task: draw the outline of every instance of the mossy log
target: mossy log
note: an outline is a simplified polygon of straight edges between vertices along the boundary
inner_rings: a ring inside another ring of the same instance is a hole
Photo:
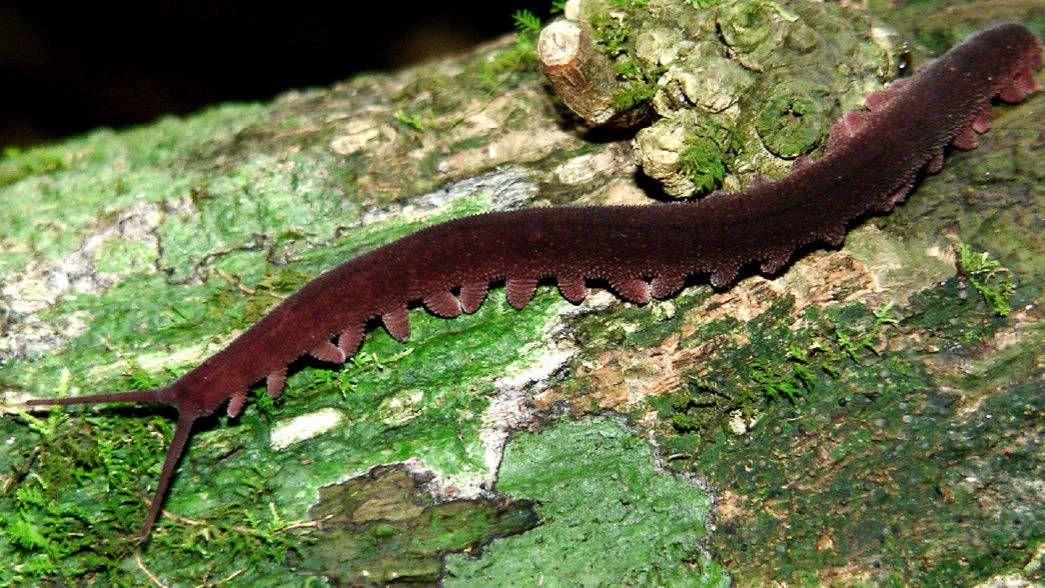
[[[197,429],[150,542],[138,546],[137,534],[173,426],[170,413],[145,407],[25,412],[25,398],[122,390],[164,383],[216,351],[278,301],[337,262],[433,223],[467,214],[528,206],[646,203],[658,190],[639,173],[630,137],[587,131],[552,95],[526,43],[506,39],[457,57],[396,72],[358,77],[333,87],[285,94],[268,104],[230,104],[124,132],[102,130],[58,144],[9,153],[0,162],[0,557],[0,586],[42,583],[376,585],[406,581],[452,585],[658,585],[857,584],[970,585],[1006,575],[1041,582],[1045,555],[1042,357],[1045,272],[1042,94],[1001,109],[975,151],[948,154],[947,164],[890,214],[861,220],[840,248],[811,250],[776,277],[748,274],[732,288],[717,291],[698,278],[673,300],[636,306],[601,293],[576,307],[545,287],[525,311],[513,310],[497,290],[478,313],[446,321],[415,308],[408,345],[372,329],[355,359],[338,370],[307,361],[297,366],[274,405],[258,386],[239,419],[213,418]],[[994,2],[958,13],[961,22],[941,24],[939,8],[900,7],[892,14],[902,35],[913,43],[956,39],[990,21]],[[998,262],[986,285],[1012,306],[1006,317],[958,271],[959,243]],[[841,13],[855,21],[867,18],[857,7]]]

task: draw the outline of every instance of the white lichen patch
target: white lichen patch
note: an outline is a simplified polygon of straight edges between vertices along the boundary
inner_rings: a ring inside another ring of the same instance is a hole
[[[495,482],[508,438],[512,431],[524,429],[531,424],[538,414],[528,401],[535,394],[547,388],[578,351],[571,338],[566,336],[565,325],[561,320],[562,314],[554,314],[546,324],[540,337],[524,347],[518,360],[506,369],[504,375],[495,383],[497,391],[490,399],[490,403],[482,418],[482,426],[479,432],[479,442],[482,447],[484,468],[468,469],[450,475],[430,467],[419,459],[408,460],[402,463],[411,473],[429,480],[425,485],[426,490],[438,500],[472,499],[487,495]]]
[[[97,266],[99,258],[110,243],[117,242],[142,244],[151,251],[156,252],[157,242],[153,232],[163,220],[164,214],[158,203],[143,202],[134,205],[121,212],[110,222],[86,234],[77,249],[54,261],[34,261],[21,271],[5,279],[0,287],[0,330],[0,362],[13,358],[24,358],[53,349],[84,332],[88,324],[81,317],[69,316],[62,320],[43,321],[37,316],[40,312],[53,307],[65,296],[73,294],[99,294],[116,282],[125,273],[144,269],[129,263],[124,272],[101,271]]]
[[[571,159],[555,168],[554,173],[561,183],[569,185],[577,185],[586,183],[591,181],[601,174],[614,175],[618,163],[617,158],[610,148],[597,153],[586,154]]]
[[[565,326],[557,317],[546,325],[542,336],[525,347],[522,356],[511,366],[497,383],[498,392],[491,400],[490,405],[483,417],[484,424],[480,432],[480,437],[484,450],[484,462],[489,471],[488,485],[496,481],[496,474],[502,460],[506,443],[510,432],[524,428],[534,420],[535,411],[528,401],[533,395],[547,389],[557,374],[565,368],[579,351],[571,338],[565,335]]]
[[[317,411],[299,416],[276,423],[273,427],[270,434],[270,447],[274,450],[278,451],[297,443],[313,438],[333,429],[346,420],[344,415],[339,411],[333,408],[324,408]]]
[[[744,435],[754,427],[758,420],[758,416],[745,417],[743,411],[735,410],[729,414],[728,427],[731,432],[736,435]]]
[[[346,156],[369,149],[375,146],[394,142],[399,137],[394,128],[387,124],[383,124],[371,118],[362,118],[348,121],[344,126],[341,133],[330,142],[330,150],[341,156]]]
[[[508,163],[523,163],[539,161],[553,153],[577,148],[581,146],[580,139],[573,133],[557,128],[543,128],[539,129],[527,129],[508,133],[480,147],[462,150],[439,163],[439,171],[446,174],[461,175],[475,173],[493,166]]]
[[[517,166],[507,166],[492,172],[480,175],[449,184],[435,191],[385,206],[371,208],[362,214],[361,224],[365,225],[391,219],[411,218],[417,220],[422,220],[445,212],[447,207],[460,200],[473,199],[483,194],[491,200],[483,205],[489,211],[507,210],[521,207],[535,198],[539,190],[536,183],[525,168]]]

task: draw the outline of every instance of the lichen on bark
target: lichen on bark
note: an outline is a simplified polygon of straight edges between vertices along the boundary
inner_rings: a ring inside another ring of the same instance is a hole
[[[844,10],[835,4],[800,0],[789,2],[729,2],[701,9],[683,1],[613,2],[602,0],[581,0],[571,3],[566,16],[592,29],[597,45],[617,64],[618,72],[637,71],[631,78],[644,83],[649,92],[641,92],[622,75],[616,87],[601,90],[644,96],[655,112],[655,121],[637,134],[634,145],[643,172],[661,183],[666,194],[674,198],[706,194],[717,189],[738,190],[756,173],[773,176],[785,174],[795,156],[819,152],[832,123],[842,112],[862,106],[862,96],[897,76],[902,50],[897,35],[872,17],[846,18]],[[672,136],[693,134],[692,118],[701,117],[726,131],[731,140],[712,149],[695,150],[690,141],[673,140]],[[708,169],[723,170],[709,175]]]

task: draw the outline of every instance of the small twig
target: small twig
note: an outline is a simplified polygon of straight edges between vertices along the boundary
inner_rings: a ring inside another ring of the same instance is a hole
[[[222,579],[218,580],[214,582],[206,583],[197,585],[197,588],[208,586],[212,586],[217,585],[224,584],[229,582],[236,577],[242,574],[246,571],[246,568],[240,568],[228,576]]]
[[[228,282],[239,290],[249,295],[253,295],[256,294],[256,290],[248,287],[244,285],[233,277],[222,270],[218,268],[213,268],[212,271],[217,275]]]
[[[157,587],[162,588],[169,588],[160,581],[158,577],[151,572],[144,564],[141,559],[141,554],[136,552],[135,557],[136,562],[139,568]]]
[[[294,529],[315,527],[331,518],[334,515],[328,515],[318,520],[310,521],[300,521],[286,525],[275,530],[268,531],[248,527],[238,526],[232,526],[224,527],[228,530],[251,535],[258,535],[264,533],[275,535]],[[208,521],[188,518],[171,512],[162,508],[162,514],[164,518],[168,518],[172,520],[188,526],[203,527],[216,527]],[[150,499],[142,496],[141,500],[143,504],[150,505]]]
[[[324,516],[320,519],[312,521],[300,521],[280,528],[278,532],[282,532],[299,528],[303,528],[316,527],[321,523],[333,518],[334,514]]]

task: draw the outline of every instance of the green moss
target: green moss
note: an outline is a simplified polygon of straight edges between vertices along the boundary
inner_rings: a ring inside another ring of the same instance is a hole
[[[693,183],[698,193],[706,193],[721,187],[726,172],[726,155],[718,144],[700,135],[694,135],[687,142],[687,146],[680,156],[679,164],[683,171]]]
[[[0,583],[32,583],[43,578],[59,578],[74,584],[87,575],[107,572],[114,561],[130,553],[135,547],[133,516],[125,505],[138,503],[137,480],[151,475],[152,455],[162,451],[162,433],[170,428],[162,416],[134,420],[93,417],[74,427],[68,416],[56,411],[45,419],[24,415],[30,430],[11,430],[19,446],[27,449],[13,454],[6,464],[27,478],[0,498],[4,506],[0,520],[0,555],[7,564],[0,572]]]
[[[872,312],[862,305],[848,305],[822,311],[810,311],[805,318],[810,326],[796,330],[778,326],[790,309],[790,301],[776,302],[771,311],[746,324],[733,320],[716,321],[697,334],[703,340],[711,340],[722,334],[745,341],[745,345],[720,347],[714,357],[706,359],[709,374],[731,373],[732,378],[690,375],[684,387],[650,399],[648,404],[663,417],[661,441],[667,454],[673,455],[672,466],[685,469],[694,465],[685,459],[699,454],[704,444],[711,443],[738,427],[745,428],[772,411],[803,405],[809,396],[824,394],[842,374],[866,361],[877,359],[877,350],[896,321],[889,307]]]
[[[610,57],[617,57],[625,52],[629,40],[630,30],[624,19],[605,14],[596,14],[591,17],[591,24],[593,28],[593,38],[596,44]]]
[[[657,91],[656,80],[661,72],[646,72],[635,60],[624,60],[617,65],[616,70],[617,76],[622,82],[622,87],[613,97],[611,104],[616,111],[627,111],[651,100]]]
[[[516,30],[515,43],[511,48],[495,51],[490,55],[481,59],[476,70],[476,76],[481,85],[488,93],[497,90],[503,90],[508,78],[514,73],[527,66],[532,66],[536,64],[536,42],[541,26],[540,19],[526,9],[519,9],[512,16]]]
[[[428,129],[429,124],[420,115],[414,114],[409,114],[401,109],[395,112],[394,115],[395,120],[418,131],[424,131]]]
[[[981,298],[973,297],[962,297],[958,288],[958,279],[951,279],[946,281],[941,287],[919,293],[912,298],[912,305],[919,311],[903,322],[908,326],[924,329],[923,344],[929,348],[949,350],[989,339],[1006,327],[1007,322],[1004,318],[994,314]]]
[[[620,86],[612,97],[611,106],[615,111],[626,112],[649,102],[657,92],[657,80],[663,71],[659,68],[646,69],[640,61],[634,58],[634,34],[640,27],[649,5],[645,0],[610,0],[606,13],[600,10],[589,15],[589,19],[595,44],[602,52],[615,61],[616,76]]]
[[[1015,282],[1010,276],[1007,269],[1002,266],[986,252],[975,254],[967,244],[962,244],[959,248],[959,275],[967,279],[973,286],[996,315],[1001,316],[1007,316],[1011,311],[1011,300],[1015,290]]]

